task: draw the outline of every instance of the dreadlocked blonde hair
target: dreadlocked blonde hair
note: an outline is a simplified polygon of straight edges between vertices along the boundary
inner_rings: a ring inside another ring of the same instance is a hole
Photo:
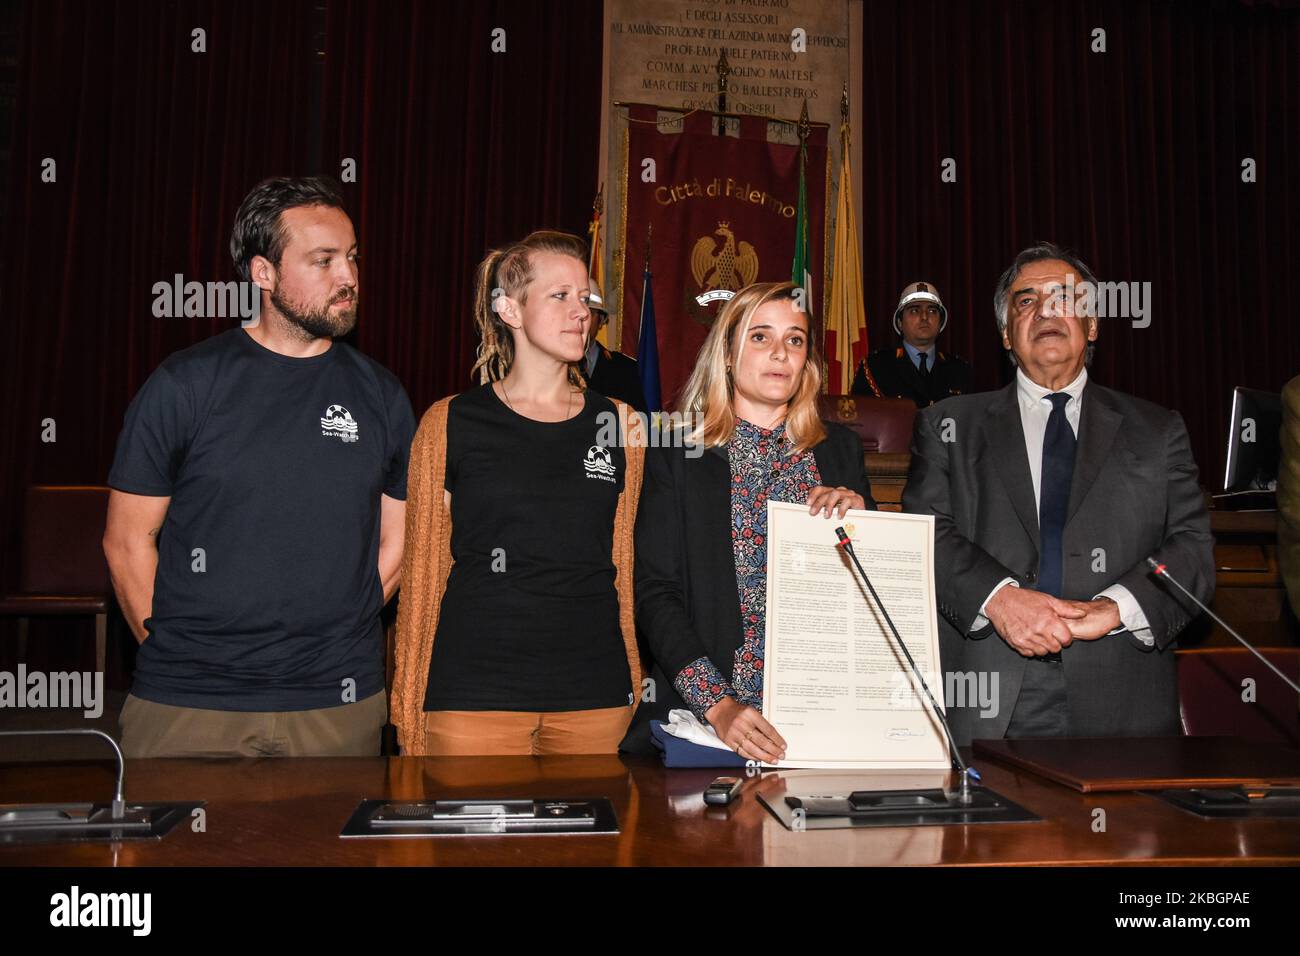
[[[480,385],[499,380],[508,374],[514,362],[515,350],[511,330],[502,320],[496,310],[496,300],[502,294],[526,303],[528,285],[533,281],[532,256],[536,253],[551,253],[572,256],[587,265],[587,245],[575,235],[553,230],[537,230],[518,242],[490,251],[477,267],[474,317],[479,340],[472,373],[478,373]],[[571,365],[568,372],[569,383],[579,388],[586,387],[575,367]]]
[[[791,309],[798,309],[796,287],[792,282],[752,284],[740,290],[723,308],[701,348],[693,371],[682,393],[680,409],[698,414],[700,422],[690,437],[708,448],[725,444],[735,435],[736,419],[733,403],[734,386],[731,374],[733,359],[738,360],[754,315],[762,305],[779,301],[789,302]],[[820,360],[812,331],[809,327],[807,357],[794,392],[788,404],[785,419],[787,437],[799,452],[818,444],[825,436],[826,431],[818,412],[816,401],[821,388]]]

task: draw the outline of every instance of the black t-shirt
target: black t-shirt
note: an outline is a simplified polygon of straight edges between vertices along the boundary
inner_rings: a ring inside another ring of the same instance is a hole
[[[488,385],[458,395],[449,405],[445,488],[451,493],[453,565],[441,607],[425,701],[425,710],[567,711],[629,705],[630,675],[621,632],[612,551],[614,517],[624,482],[625,455],[608,426],[616,412],[613,403],[588,389],[581,412],[565,422],[539,423],[513,412]]]
[[[148,637],[139,648],[132,694],[170,705],[237,711],[288,711],[336,706],[380,692],[385,687],[380,612],[384,600],[377,567],[381,494],[405,500],[407,463],[414,424],[409,400],[397,379],[376,362],[340,342],[314,358],[290,358],[264,348],[241,329],[232,329],[169,357],[150,377],[129,407],[108,484],[127,493],[171,498],[158,542],[159,554]]]

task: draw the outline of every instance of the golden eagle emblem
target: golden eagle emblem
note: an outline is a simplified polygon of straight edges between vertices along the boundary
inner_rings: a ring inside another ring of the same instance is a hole
[[[714,234],[701,237],[693,246],[690,257],[690,267],[699,291],[695,295],[687,288],[684,303],[688,314],[706,328],[711,326],[719,309],[741,288],[755,282],[759,268],[758,255],[752,244],[743,241],[738,243],[728,221],[720,221]],[[717,247],[717,237],[722,240],[721,248]]]
[[[693,275],[702,292],[718,289],[735,291],[754,282],[759,271],[759,258],[752,244],[744,241],[738,243],[727,221],[720,221],[714,234],[702,237],[695,243],[691,255],[691,267]],[[721,238],[722,246],[717,250],[715,237]]]

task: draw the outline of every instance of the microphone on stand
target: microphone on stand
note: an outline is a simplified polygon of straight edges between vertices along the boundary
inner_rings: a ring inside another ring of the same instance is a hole
[[[103,738],[111,744],[116,754],[117,768],[116,785],[110,809],[111,820],[121,820],[125,817],[124,782],[125,762],[120,747],[113,737],[102,731],[95,729],[80,728],[76,729],[0,731],[0,736],[46,736],[91,735]]]
[[[110,735],[97,729],[76,728],[72,729],[0,730],[0,737],[91,735],[107,740],[115,751],[117,771],[113,799],[109,805],[82,801],[36,804],[0,804],[0,846],[62,839],[118,841],[130,839],[156,839],[165,835],[194,810],[204,805],[202,801],[134,803],[128,807],[124,799],[125,760],[117,741]]]
[[[971,798],[969,782],[972,777],[978,783],[981,778],[978,771],[966,765],[960,754],[945,717],[943,708],[938,705],[909,651],[898,632],[889,614],[857,557],[850,538],[842,526],[835,529],[839,545],[850,558],[876,605],[880,610],[897,645],[904,655],[912,671],[925,693],[932,711],[939,719],[951,751],[951,759],[958,769],[961,781],[959,799],[962,804],[970,804]]]
[[[1289,686],[1300,695],[1300,687],[1239,634],[1213,611],[1169,573],[1167,566],[1152,557],[1147,557],[1147,563],[1158,577],[1163,577],[1176,587],[1241,644],[1268,667]]]

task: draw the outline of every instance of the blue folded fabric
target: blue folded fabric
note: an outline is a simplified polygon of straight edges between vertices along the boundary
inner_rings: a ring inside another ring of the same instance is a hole
[[[684,740],[666,732],[662,721],[650,721],[650,731],[652,743],[660,752],[665,766],[670,768],[731,767],[742,767],[746,765],[746,760],[734,751],[704,746]]]

